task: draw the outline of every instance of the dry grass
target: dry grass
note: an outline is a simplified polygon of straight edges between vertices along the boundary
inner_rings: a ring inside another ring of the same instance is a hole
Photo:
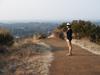
[[[89,51],[90,52],[92,52],[94,54],[100,55],[100,45],[99,45],[95,43],[90,42],[89,40],[85,39],[78,40],[74,39],[72,42],[72,43],[81,47]]]
[[[31,39],[25,39],[25,40],[18,42],[17,41],[13,48],[10,48],[13,50],[9,50],[11,51],[6,55],[6,53],[3,57],[3,55],[0,55],[0,75],[48,75],[49,71],[50,64],[53,58],[51,51],[50,53],[51,48],[50,46],[44,43],[39,41],[40,42],[35,43],[37,42],[34,43],[29,41]],[[25,41],[28,40],[27,42]]]

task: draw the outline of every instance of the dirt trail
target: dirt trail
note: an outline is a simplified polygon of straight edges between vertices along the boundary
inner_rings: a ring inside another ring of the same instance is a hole
[[[100,75],[100,56],[96,55],[93,54],[77,46],[73,45],[73,56],[66,56],[66,53],[68,53],[68,47],[66,47],[67,43],[62,40],[56,39],[50,39],[48,41],[48,39],[44,41],[54,47],[53,51],[52,51],[54,54],[54,59],[52,63],[51,64],[50,71],[50,75]]]

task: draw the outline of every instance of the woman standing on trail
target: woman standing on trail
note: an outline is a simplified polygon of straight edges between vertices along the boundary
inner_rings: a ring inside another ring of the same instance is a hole
[[[72,38],[72,33],[71,24],[69,23],[65,24],[67,25],[67,30],[64,30],[64,37],[66,38],[64,38],[66,41],[68,45],[69,51],[69,53],[67,55],[71,56],[72,54],[72,46],[71,42]]]

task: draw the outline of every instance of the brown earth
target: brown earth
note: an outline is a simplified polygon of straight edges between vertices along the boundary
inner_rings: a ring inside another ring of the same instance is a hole
[[[98,55],[93,54],[89,52],[88,51],[81,48],[77,46],[73,45],[73,55],[71,56],[66,56],[66,53],[68,53],[68,48],[66,42],[62,40],[56,39],[47,39],[42,41],[47,42],[45,43],[50,44],[53,48],[52,52],[54,53],[54,59],[52,63],[51,62],[50,73],[49,75],[100,75],[100,56]]]

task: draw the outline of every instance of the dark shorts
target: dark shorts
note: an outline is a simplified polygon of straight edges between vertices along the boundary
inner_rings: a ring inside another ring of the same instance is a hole
[[[68,36],[67,38],[70,42],[72,40],[71,36],[70,39]]]

